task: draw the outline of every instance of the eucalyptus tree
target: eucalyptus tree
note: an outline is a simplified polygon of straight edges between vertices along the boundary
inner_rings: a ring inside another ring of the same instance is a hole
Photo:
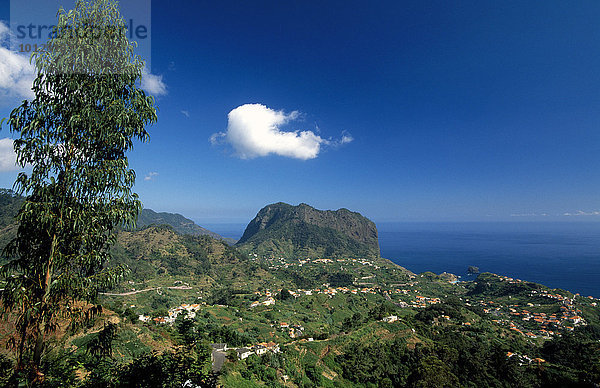
[[[34,99],[25,101],[11,112],[7,122],[16,139],[14,145],[18,164],[25,169],[16,179],[15,190],[26,197],[17,217],[19,225],[16,237],[4,250],[11,261],[0,269],[4,284],[0,299],[4,315],[16,321],[16,332],[11,341],[17,352],[17,371],[30,373],[29,380],[38,381],[45,379],[39,365],[48,350],[47,339],[61,325],[73,325],[102,311],[97,299],[98,291],[117,281],[125,268],[106,266],[110,258],[109,247],[114,241],[114,230],[118,225],[133,225],[141,206],[138,196],[131,191],[135,181],[135,172],[129,168],[127,154],[137,140],[144,142],[148,140],[147,126],[157,120],[154,98],[145,94],[140,85],[144,63],[134,52],[135,44],[127,39],[127,31],[116,1],[108,0],[85,1],[79,0],[72,11],[59,10],[57,24],[47,44],[31,56],[36,69],[36,78],[33,84]]]

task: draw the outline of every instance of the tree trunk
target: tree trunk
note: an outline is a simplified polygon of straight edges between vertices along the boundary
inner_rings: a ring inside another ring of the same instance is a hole
[[[43,296],[41,306],[41,315],[40,319],[37,323],[37,327],[33,359],[33,374],[34,372],[33,380],[39,382],[43,381],[44,377],[40,370],[42,354],[44,349],[45,336],[46,332],[45,328],[47,321],[50,317],[46,313],[52,275],[52,268],[53,264],[57,239],[56,238],[56,234],[54,234],[52,242],[50,255],[43,285]]]
[[[43,373],[40,371],[41,359],[42,354],[44,346],[45,334],[43,324],[41,321],[38,325],[38,331],[34,350],[33,361],[32,380],[35,382],[42,382],[44,377]]]

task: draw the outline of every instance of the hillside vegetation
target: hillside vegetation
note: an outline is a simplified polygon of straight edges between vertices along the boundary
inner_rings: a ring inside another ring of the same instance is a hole
[[[417,275],[375,254],[363,255],[370,237],[363,235],[361,242],[343,233],[377,231],[351,211],[348,226],[333,214],[323,215],[322,224],[337,222],[337,229],[314,225],[301,220],[313,213],[307,206],[304,215],[286,206],[272,208],[253,220],[239,249],[209,236],[182,234],[169,225],[150,225],[135,231],[119,231],[109,266],[124,264],[131,270],[121,284],[100,294],[104,312],[79,328],[61,328],[62,339],[51,339],[57,345],[46,357],[48,386],[73,386],[106,387],[127,386],[162,387],[181,386],[186,380],[204,381],[201,386],[248,387],[560,387],[594,387],[600,383],[600,300],[500,275],[482,273],[471,281],[456,282],[456,276],[427,272]],[[250,250],[249,240],[264,231],[284,235],[298,233],[305,238],[290,246],[290,254],[301,252],[296,258]],[[5,347],[12,329],[10,320],[0,324],[0,372],[11,368],[13,355]],[[212,364],[210,344],[225,343],[231,350],[211,353],[223,363]],[[336,251],[326,240],[331,237],[341,248]]]
[[[375,224],[358,213],[343,209],[335,211],[320,211],[306,204],[294,206],[279,202],[269,205],[260,210],[257,215],[248,225],[242,237],[236,245],[243,251],[276,257],[305,257],[309,258],[326,257],[357,257],[374,258],[379,257],[379,248],[377,230]]]
[[[216,239],[223,240],[231,244],[235,243],[235,240],[229,238],[225,238],[213,232],[198,225],[193,221],[179,214],[163,212],[156,212],[151,209],[144,208],[139,215],[137,221],[137,228],[142,229],[151,225],[169,225],[177,232],[181,234],[196,236],[205,235]]]

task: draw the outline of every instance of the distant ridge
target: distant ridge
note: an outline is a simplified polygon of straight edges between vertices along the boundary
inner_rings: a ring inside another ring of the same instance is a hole
[[[375,224],[360,214],[346,209],[341,209],[334,211],[329,210],[321,211],[303,203],[297,206],[280,202],[268,205],[259,211],[257,215],[248,225],[242,237],[236,245],[243,250],[255,252],[264,255],[277,255],[289,257],[355,257],[374,258],[379,257],[379,247],[377,230]]]
[[[137,229],[143,229],[151,225],[167,225],[173,228],[177,233],[194,236],[205,235],[220,240],[222,240],[231,245],[235,244],[236,240],[229,238],[225,238],[215,233],[196,224],[191,220],[179,214],[163,212],[156,212],[150,209],[143,209],[138,217],[137,224]],[[18,195],[13,191],[9,189],[0,188],[0,232],[9,230],[10,228],[11,233],[0,233],[0,243],[4,243],[9,241],[13,237],[16,230],[16,216],[25,198],[25,197]]]
[[[193,221],[177,213],[157,212],[150,209],[144,208],[138,217],[137,224],[137,229],[143,229],[151,225],[169,225],[177,232],[181,234],[195,236],[204,235],[233,244],[235,243],[235,239],[225,238],[213,232],[198,225]]]

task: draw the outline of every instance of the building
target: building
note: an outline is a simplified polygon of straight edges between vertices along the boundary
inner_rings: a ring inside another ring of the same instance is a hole
[[[226,343],[215,343],[211,344],[213,351],[218,351],[225,352],[229,349],[228,348]]]
[[[253,354],[255,354],[251,349],[247,348],[243,347],[245,348],[239,348],[237,349],[237,353],[238,359],[242,360],[247,358],[248,357]]]
[[[254,347],[254,349],[256,354],[260,356],[261,355],[265,354],[267,351],[268,350],[266,346],[259,344]]]

